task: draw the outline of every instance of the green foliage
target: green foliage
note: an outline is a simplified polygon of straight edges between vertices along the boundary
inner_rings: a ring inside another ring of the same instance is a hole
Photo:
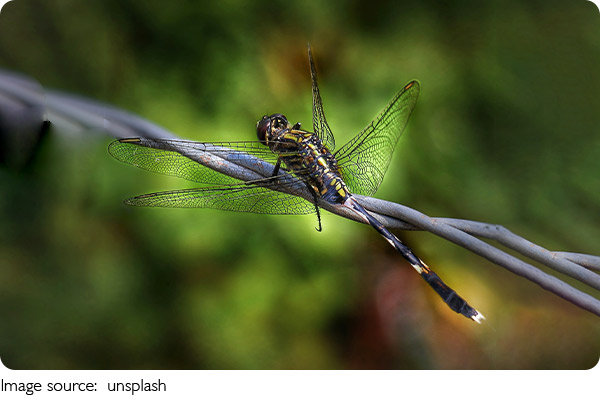
[[[362,129],[409,79],[420,79],[422,94],[377,196],[409,205],[430,215],[496,222],[550,249],[598,254],[600,231],[600,113],[600,27],[598,14],[590,2],[440,2],[275,1],[168,2],[158,1],[39,1],[8,2],[0,15],[0,66],[29,75],[46,87],[100,99],[154,121],[184,138],[195,140],[254,140],[254,123],[264,114],[280,112],[310,128],[310,85],[305,43],[313,45],[327,118],[340,146]],[[475,256],[428,234],[408,232],[401,236],[421,257],[488,318],[489,326],[480,327],[452,313],[374,231],[360,225],[325,214],[323,233],[314,232],[315,217],[246,215],[208,210],[130,209],[120,203],[126,197],[151,191],[192,187],[192,183],[147,173],[116,162],[105,151],[110,140],[88,134],[74,140],[55,133],[32,164],[22,170],[0,169],[0,357],[11,368],[586,368],[598,361],[598,318]]]

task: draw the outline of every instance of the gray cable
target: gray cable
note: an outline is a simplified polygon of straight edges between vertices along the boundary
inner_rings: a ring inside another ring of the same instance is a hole
[[[388,228],[428,231],[465,248],[535,283],[581,308],[600,316],[600,300],[575,288],[558,278],[483,241],[477,237],[490,239],[550,268],[574,278],[596,290],[600,290],[600,276],[594,271],[600,271],[600,257],[592,255],[550,251],[523,238],[500,226],[473,221],[448,218],[432,218],[406,206],[369,197],[355,195],[361,204]],[[0,70],[0,116],[6,119],[15,116],[21,118],[5,126],[23,125],[23,112],[14,112],[18,109],[31,110],[30,116],[41,123],[42,116],[55,124],[57,132],[101,132],[116,138],[133,137],[156,138],[177,138],[174,134],[155,124],[131,113],[88,99],[58,92],[46,91],[29,78]],[[256,163],[266,163],[252,156],[235,158],[236,167],[232,168],[229,160],[225,161],[196,154],[186,154],[186,148],[177,149],[176,144],[173,149],[202,164],[222,173],[231,174],[233,170],[236,178],[245,181],[260,179],[268,168],[260,168],[261,174],[257,174]],[[347,208],[326,203],[319,203],[321,207],[337,215],[358,221],[358,217]],[[297,190],[304,185],[296,185],[289,192],[312,202],[312,195],[306,190]],[[213,156],[222,158],[223,152],[220,148]],[[298,179],[288,174],[287,179]]]

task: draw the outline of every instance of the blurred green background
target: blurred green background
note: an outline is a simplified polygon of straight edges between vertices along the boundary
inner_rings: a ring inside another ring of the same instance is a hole
[[[463,218],[499,224],[549,249],[600,254],[600,14],[588,1],[291,1],[254,1],[184,2],[103,0],[96,2],[23,0],[7,3],[0,15],[0,66],[34,77],[41,85],[104,101],[156,122],[181,137],[199,141],[255,139],[255,121],[265,114],[280,112],[311,127],[310,83],[305,45],[310,41],[315,55],[325,111],[340,146],[362,129],[410,78],[422,81],[421,98],[376,197],[405,204],[432,216]],[[0,167],[0,356],[7,367],[19,369],[374,368],[465,368],[576,369],[593,367],[600,356],[600,319],[527,281],[429,232],[396,232],[455,289],[489,319],[482,327],[450,311],[380,236],[369,227],[325,213],[322,233],[315,232],[315,216],[268,216],[201,210],[127,208],[121,200],[135,194],[195,186],[189,182],[148,173],[117,162],[106,153],[110,138],[89,134],[73,137],[54,132],[30,165],[20,169]]]

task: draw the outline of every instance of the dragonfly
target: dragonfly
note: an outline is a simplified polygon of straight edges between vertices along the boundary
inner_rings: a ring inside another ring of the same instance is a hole
[[[371,123],[347,143],[335,151],[335,140],[324,113],[312,51],[309,44],[308,53],[312,90],[313,132],[302,130],[300,122],[292,125],[283,114],[264,115],[256,124],[257,141],[217,142],[201,142],[171,139],[131,138],[116,140],[109,145],[109,153],[119,161],[153,172],[179,177],[190,181],[211,185],[187,189],[158,192],[136,196],[125,200],[127,205],[153,207],[204,208],[270,214],[305,214],[316,213],[318,221],[317,230],[321,230],[320,203],[349,209],[363,222],[373,227],[418,273],[453,311],[479,323],[486,318],[452,289],[423,261],[358,202],[354,194],[370,196],[376,192],[389,165],[393,151],[415,107],[420,91],[420,81],[413,80],[406,84]]]

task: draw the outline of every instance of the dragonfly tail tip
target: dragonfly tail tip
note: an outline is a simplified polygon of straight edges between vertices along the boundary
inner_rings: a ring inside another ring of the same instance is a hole
[[[476,314],[470,317],[472,320],[480,324],[481,324],[483,320],[487,320],[486,319],[484,315],[476,311]]]

